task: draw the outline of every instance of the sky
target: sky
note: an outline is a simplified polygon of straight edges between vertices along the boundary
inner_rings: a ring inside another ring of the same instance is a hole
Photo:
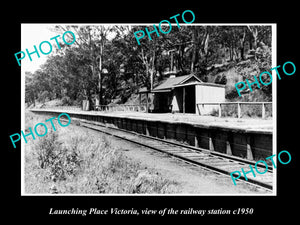
[[[39,69],[42,64],[45,63],[48,57],[54,54],[54,51],[48,55],[45,55],[40,52],[39,47],[40,43],[44,41],[48,41],[53,45],[53,50],[56,45],[55,40],[51,40],[49,39],[58,35],[61,35],[57,40],[61,40],[61,39],[62,33],[58,33],[53,30],[54,26],[58,24],[22,24],[21,27],[21,47],[20,51],[24,51],[26,54],[25,58],[21,60],[21,74],[25,74],[26,70],[27,71],[33,72]],[[38,57],[36,53],[31,54],[32,62],[29,58],[25,50],[28,49],[29,53],[34,52],[34,44],[38,50],[40,57]],[[48,52],[50,50],[47,44],[43,44],[41,49],[45,52]],[[100,24],[60,24],[58,25],[100,25]],[[111,34],[108,37],[108,39],[112,39],[115,35]],[[101,25],[106,26],[115,25],[113,24],[102,24]],[[16,55],[20,58],[21,54]]]
[[[30,61],[28,55],[26,54],[25,58],[21,60],[21,67],[22,75],[26,71],[34,72],[35,71],[44,63],[46,62],[47,57],[51,55],[51,52],[49,55],[45,55],[41,54],[38,48],[39,48],[39,44],[44,41],[48,41],[51,43],[55,44],[55,41],[49,39],[59,34],[50,30],[50,28],[55,26],[55,24],[22,24],[21,27],[21,47],[20,51],[26,52],[26,48],[30,52],[34,52],[34,45],[36,46],[39,52],[40,57],[39,59],[36,53],[35,53],[31,55],[32,59],[32,61]],[[45,44],[42,49],[46,52],[49,50],[48,46]],[[18,57],[22,56],[19,53]]]

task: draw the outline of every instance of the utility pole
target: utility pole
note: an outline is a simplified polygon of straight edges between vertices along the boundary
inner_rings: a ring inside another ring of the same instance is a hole
[[[102,59],[103,51],[102,40],[101,42],[100,48],[99,63],[99,104],[102,105]]]

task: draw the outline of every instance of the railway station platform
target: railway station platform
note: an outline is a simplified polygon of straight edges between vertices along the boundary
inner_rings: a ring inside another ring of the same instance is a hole
[[[133,118],[154,120],[163,121],[168,121],[182,123],[189,123],[201,125],[206,126],[214,126],[235,129],[242,129],[250,131],[273,132],[273,119],[262,119],[256,118],[258,119],[248,118],[231,118],[229,117],[221,118],[213,116],[201,116],[194,114],[190,114],[174,113],[176,114],[168,113],[154,113],[132,112],[113,112],[111,113],[102,113],[107,114],[125,117]]]
[[[56,116],[62,113],[67,113],[75,121],[87,121],[91,123],[114,127],[130,131],[163,139],[169,139],[197,147],[206,149],[253,160],[258,160],[266,158],[273,154],[273,119],[231,118],[222,118],[210,116],[201,116],[193,114],[152,113],[117,111],[112,112],[90,111],[83,111],[67,109],[30,109],[33,113],[53,115]]]
[[[186,114],[178,113],[146,113],[142,112],[122,111],[114,111],[110,112],[104,111],[83,111],[63,109],[34,109],[32,110],[49,111],[60,111],[68,113],[79,113],[87,115],[95,115],[114,116],[128,118],[149,120],[183,123],[188,123],[200,125],[208,127],[216,127],[233,129],[257,132],[273,133],[273,119],[271,118],[266,119],[256,118],[242,118],[224,117],[220,118],[215,116],[200,116],[195,114],[191,114],[185,113]]]

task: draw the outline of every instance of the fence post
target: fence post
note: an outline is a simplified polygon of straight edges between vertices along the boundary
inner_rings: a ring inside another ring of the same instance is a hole
[[[150,133],[148,128],[148,124],[147,120],[144,121],[145,127],[145,131],[147,136],[150,136]]]
[[[214,151],[214,149],[213,142],[211,137],[209,137],[209,150]]]
[[[266,104],[262,103],[262,119],[265,119],[265,105]]]
[[[230,143],[233,142],[233,134],[231,132],[227,132],[229,133],[226,133],[226,154],[231,155],[232,155],[232,149]]]
[[[251,136],[247,136],[247,159],[252,160],[253,160],[253,153],[251,147]]]
[[[209,132],[209,150],[214,151],[214,147],[212,139],[213,134],[212,136],[212,132]]]
[[[221,103],[219,103],[219,118],[221,118]]]
[[[196,145],[194,146],[198,148],[199,147],[198,138],[196,134],[194,137],[195,144]]]
[[[241,103],[238,103],[238,118],[241,118]]]
[[[226,154],[231,155],[232,155],[232,150],[231,149],[230,142],[228,141],[226,141]]]
[[[199,104],[197,102],[196,107],[197,105],[198,115],[201,115],[199,107]]]

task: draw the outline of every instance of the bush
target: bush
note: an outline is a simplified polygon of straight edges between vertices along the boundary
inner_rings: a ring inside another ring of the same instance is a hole
[[[230,104],[222,106],[224,108],[222,108],[223,110],[222,111],[224,112],[224,116],[227,117],[238,117],[237,105],[233,104]]]
[[[65,180],[69,176],[75,176],[78,171],[80,167],[80,163],[81,161],[79,157],[77,148],[77,144],[75,141],[74,145],[69,148],[63,147],[61,142],[57,141],[57,134],[52,131],[48,133],[45,137],[41,138],[40,139],[35,146],[36,153],[40,168],[48,170],[48,174],[47,178],[49,178],[54,181]]]
[[[44,102],[51,100],[53,96],[52,95],[52,94],[47,91],[43,91],[38,97],[37,100],[42,103],[46,103]]]
[[[73,105],[73,102],[70,97],[66,96],[65,96],[61,99],[62,105],[63,106],[69,106]]]
[[[44,137],[39,139],[35,145],[35,148],[40,168],[45,169],[43,168],[47,168],[50,165],[55,153],[56,149],[60,147],[60,143],[57,140],[57,134],[53,133],[55,132],[50,132]]]
[[[166,179],[162,178],[156,173],[148,169],[146,174],[139,172],[144,171],[140,163],[133,161],[123,154],[120,149],[113,147],[109,138],[105,136],[101,136],[99,141],[96,142],[93,138],[85,136],[80,136],[78,139],[77,149],[78,147],[84,160],[81,165],[82,169],[77,179],[76,183],[70,185],[65,192],[82,193],[162,193],[171,192],[171,188],[174,183]]]
[[[70,128],[72,132],[58,131],[50,131],[44,137],[40,137],[32,146],[26,145],[27,149],[25,153],[26,158],[25,171],[25,187],[26,193],[72,193],[86,193],[90,194],[105,193],[170,193],[179,192],[176,188],[176,183],[164,178],[152,169],[147,169],[138,162],[132,160],[122,153],[122,149],[113,146],[110,137],[104,136],[94,136],[89,133],[80,132],[76,129]]]
[[[242,110],[241,108],[243,115],[250,117],[261,117],[262,115],[262,106],[260,105],[242,105]]]
[[[213,116],[218,116],[219,114],[219,110],[214,108],[211,112],[210,115]]]

